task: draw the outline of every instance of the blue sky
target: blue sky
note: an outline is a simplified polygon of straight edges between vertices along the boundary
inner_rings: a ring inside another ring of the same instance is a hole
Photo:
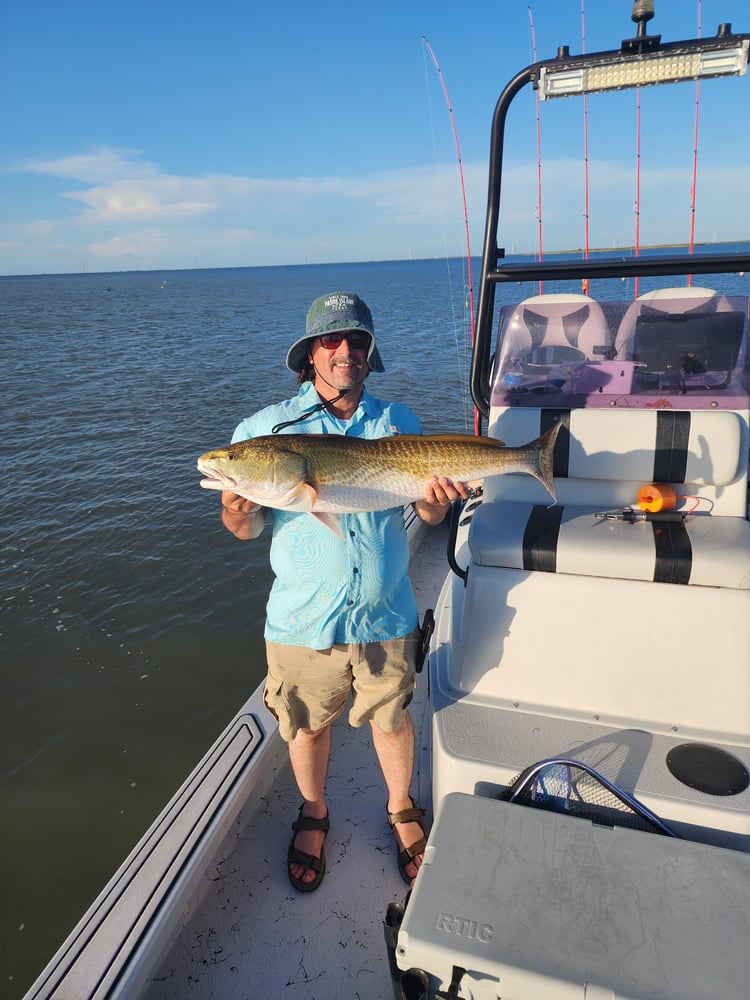
[[[132,0],[126,4],[5,0],[0,9],[0,275],[331,262],[466,254],[463,210],[453,136],[439,78],[422,39],[426,35],[439,61],[453,105],[464,170],[473,253],[482,252],[489,130],[496,99],[511,74],[532,61],[531,11],[538,58],[552,57],[561,43],[581,52],[581,0],[406,0],[301,2]],[[702,240],[748,238],[750,193],[750,77],[702,83],[695,238]],[[642,90],[641,243],[689,239],[696,85]],[[629,245],[634,239],[636,96],[631,93],[589,98],[590,245]],[[579,100],[547,102],[541,107],[543,248],[583,245],[583,115]],[[510,120],[502,236],[507,249],[537,249],[536,101],[528,89]],[[750,31],[748,0],[658,0],[650,30],[671,41],[695,35],[700,15],[703,36],[714,34],[720,21],[731,21],[735,31]],[[630,0],[584,0],[586,49],[614,48],[633,32]]]

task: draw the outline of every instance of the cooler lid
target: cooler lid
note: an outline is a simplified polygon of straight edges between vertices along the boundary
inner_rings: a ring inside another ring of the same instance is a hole
[[[464,969],[472,997],[512,996],[516,1000],[563,1000],[593,996],[642,1000],[713,1000],[746,997],[750,975],[750,855],[711,846],[626,829],[601,827],[581,819],[481,797],[452,792],[440,803],[424,860],[398,935],[397,960],[400,969],[420,968],[447,987],[457,968]],[[481,983],[494,984],[489,992],[482,992]]]

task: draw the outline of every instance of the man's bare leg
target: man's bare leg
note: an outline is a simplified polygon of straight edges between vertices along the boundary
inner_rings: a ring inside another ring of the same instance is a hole
[[[290,761],[297,785],[304,801],[302,815],[322,819],[328,814],[325,802],[325,787],[331,743],[331,735],[330,726],[322,730],[316,731],[300,729],[288,746]],[[322,831],[303,831],[298,832],[294,841],[296,848],[315,857],[319,857],[325,836]],[[289,866],[292,876],[306,883],[312,882],[316,878],[315,871],[294,863]]]
[[[411,719],[407,712],[400,727],[392,732],[386,732],[373,722],[371,724],[374,746],[381,768],[388,792],[387,810],[391,813],[395,813],[412,808],[412,801],[408,792],[412,779],[414,759],[414,732]],[[416,843],[423,835],[423,831],[416,822],[399,823],[394,826],[394,832],[402,850]],[[423,855],[419,854],[406,867],[406,874],[411,878],[415,877],[423,859]]]

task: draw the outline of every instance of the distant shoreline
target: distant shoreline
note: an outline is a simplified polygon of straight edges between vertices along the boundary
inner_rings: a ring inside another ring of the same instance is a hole
[[[649,251],[672,249],[686,251],[690,248],[688,243],[666,243],[645,245],[638,248],[639,255]],[[724,241],[706,241],[694,243],[693,249],[716,247],[746,246],[749,241],[745,240],[728,240]],[[635,245],[625,245],[621,246],[589,248],[588,252],[592,254],[597,253],[619,254],[624,253],[634,253],[636,249]],[[585,253],[585,247],[551,250],[543,250],[543,256],[550,256],[562,254],[572,254]],[[537,254],[537,250],[527,250],[510,253],[506,251],[506,257],[514,256],[533,256]]]
[[[331,267],[370,264],[406,263],[439,260],[465,260],[465,254],[445,254],[426,257],[391,258],[344,261],[309,261],[284,264],[240,264],[198,268],[185,267],[137,268],[112,271],[97,271],[93,270],[0,275],[0,281],[19,279],[70,277],[100,277],[108,275],[139,274],[173,274],[197,271],[210,271],[289,267],[287,268]],[[750,240],[727,240],[695,242],[693,250],[717,247],[748,247]],[[635,253],[635,245],[625,246],[588,248],[588,254],[608,254],[614,256],[631,255]],[[649,252],[672,249],[687,252],[689,243],[646,244],[638,249],[639,255],[645,255]],[[560,249],[543,249],[542,258],[560,255],[581,255],[586,252],[583,247]],[[534,249],[510,251],[505,247],[505,259],[537,256],[538,251]],[[473,254],[471,260],[481,262],[481,254]]]

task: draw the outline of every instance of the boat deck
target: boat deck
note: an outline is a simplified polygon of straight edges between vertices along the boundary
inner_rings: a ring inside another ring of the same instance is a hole
[[[397,870],[395,841],[385,818],[385,788],[370,742],[369,727],[353,730],[344,717],[334,727],[327,791],[332,827],[326,841],[327,874],[319,890],[307,895],[294,891],[286,876],[286,851],[300,802],[283,745],[279,745],[267,789],[249,801],[210,867],[185,924],[141,994],[143,1000],[280,997],[310,1000],[351,997],[366,1000],[388,1000],[393,997],[382,925],[388,903],[403,900],[407,890]],[[446,526],[425,531],[417,556],[412,563],[412,578],[421,613],[434,605],[446,571]],[[422,745],[421,726],[426,701],[427,673],[421,675],[411,712],[415,728],[417,759]],[[420,797],[423,805],[428,805],[429,784]]]

